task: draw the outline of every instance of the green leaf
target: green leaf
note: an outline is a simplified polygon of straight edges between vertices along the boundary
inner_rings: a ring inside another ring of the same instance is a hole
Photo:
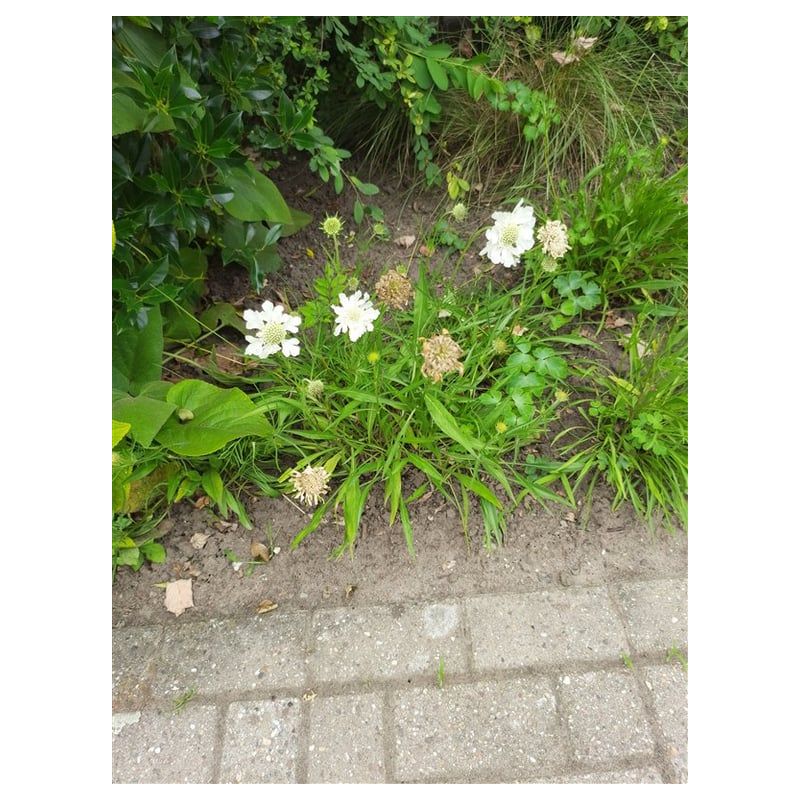
[[[362,222],[364,215],[364,207],[362,203],[359,199],[356,199],[354,203],[353,210],[353,217],[356,223],[359,224]]]
[[[546,385],[546,381],[541,375],[533,373],[515,375],[508,384],[511,389],[522,390],[528,390],[537,396],[541,396]]]
[[[237,388],[222,389],[200,380],[186,380],[172,386],[166,399],[180,410],[191,412],[192,417],[182,422],[175,414],[163,427],[155,437],[158,442],[179,455],[192,456],[206,455],[216,451],[232,440],[247,436],[269,436],[271,428],[264,417],[262,411],[256,407],[250,398]]]
[[[270,179],[258,172],[252,164],[248,163],[246,167],[233,167],[221,174],[222,181],[234,192],[234,197],[223,204],[226,211],[234,217],[243,221],[253,222],[265,220],[271,222],[280,222],[288,225],[294,223],[293,215],[277,187]]]
[[[482,443],[474,437],[462,430],[455,419],[439,400],[429,395],[425,395],[425,402],[432,420],[443,433],[473,454],[483,447]]]
[[[426,90],[432,88],[433,84],[430,73],[428,71],[426,63],[423,59],[414,56],[412,60],[412,73],[417,84],[421,89]]]
[[[345,528],[344,545],[351,546],[357,535],[361,517],[367,496],[367,492],[360,487],[357,473],[354,473],[348,480],[343,492],[343,517]]]
[[[152,67],[158,67],[167,51],[167,46],[162,37],[152,29],[140,27],[134,24],[125,24],[115,35],[115,41],[119,48],[126,54],[130,54],[140,61]]]
[[[527,353],[518,352],[511,355],[507,362],[508,366],[528,373],[534,367],[536,362],[532,356]]]
[[[440,43],[425,47],[422,51],[426,58],[445,59],[449,57],[451,53],[451,48],[445,44]]]
[[[148,560],[153,563],[164,563],[166,559],[166,552],[164,546],[157,542],[149,542],[139,546],[139,550],[144,556]]]
[[[503,505],[493,492],[481,482],[467,475],[459,473],[454,473],[457,480],[467,489],[479,497],[487,501],[499,509],[503,510]]]
[[[141,395],[134,397],[123,395],[115,400],[112,405],[112,413],[113,417],[123,423],[127,423],[130,427],[131,436],[135,441],[144,446],[150,446],[155,436],[175,410],[175,405],[164,401]]]
[[[139,107],[131,97],[125,94],[115,91],[112,95],[112,136],[114,136],[136,130],[140,130],[143,126],[146,114],[145,110]]]
[[[214,502],[219,508],[223,515],[227,515],[227,504],[225,501],[225,487],[221,477],[218,471],[214,469],[209,469],[202,475],[201,484],[205,492]]]
[[[244,320],[242,315],[232,304],[224,302],[219,302],[214,304],[204,311],[199,317],[200,322],[208,329],[216,329],[220,327],[230,327],[234,328],[244,335],[246,331]]]
[[[436,61],[430,58],[426,58],[426,65],[433,81],[440,90],[445,91],[448,87],[448,81],[447,74],[443,67]]]
[[[124,437],[127,434],[131,427],[130,423],[122,422],[112,419],[112,448],[116,446]]]
[[[112,343],[112,388],[135,395],[142,384],[161,379],[162,367],[161,362],[163,347],[162,319],[159,307],[149,308],[146,326],[142,329],[128,328],[114,335]]]
[[[116,557],[116,563],[119,565],[125,565],[137,569],[141,566],[142,555],[138,547],[126,547],[118,551]]]
[[[537,372],[542,375],[549,375],[557,379],[561,380],[565,378],[567,374],[567,365],[565,360],[559,356],[551,348],[544,347],[533,350],[533,354],[536,359],[536,363],[535,367]]]

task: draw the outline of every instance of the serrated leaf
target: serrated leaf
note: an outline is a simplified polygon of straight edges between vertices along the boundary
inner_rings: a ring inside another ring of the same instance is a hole
[[[568,371],[566,361],[555,353],[551,348],[542,347],[533,351],[533,355],[536,360],[535,368],[538,373],[542,375],[547,375],[560,380],[565,378]]]

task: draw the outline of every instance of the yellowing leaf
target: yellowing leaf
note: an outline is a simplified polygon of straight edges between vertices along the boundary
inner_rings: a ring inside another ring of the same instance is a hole
[[[393,240],[395,244],[401,247],[409,248],[413,245],[416,240],[416,235],[404,235],[398,237]]]
[[[268,613],[274,610],[278,607],[278,603],[268,599],[266,599],[257,606],[256,612],[259,614]]]
[[[268,548],[264,544],[259,542],[256,540],[252,540],[250,547],[250,555],[255,560],[259,560],[266,562],[272,558],[272,554]]]

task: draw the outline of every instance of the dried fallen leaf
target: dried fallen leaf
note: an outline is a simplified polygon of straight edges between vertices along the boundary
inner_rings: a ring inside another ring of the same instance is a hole
[[[210,538],[210,534],[205,534],[197,532],[191,536],[190,541],[191,544],[194,549],[199,550],[203,548],[206,544],[209,538]]]
[[[255,560],[260,560],[267,563],[272,557],[272,552],[264,544],[253,539],[250,546],[250,555]]]
[[[512,335],[516,337],[524,335],[525,332],[527,332],[528,328],[518,324],[513,327],[512,331]]]
[[[597,41],[599,37],[577,37],[573,43],[573,47],[584,52],[589,50]]]
[[[256,610],[257,614],[262,614],[270,612],[274,610],[278,607],[278,604],[272,600],[266,599],[259,604]]]
[[[354,592],[358,587],[354,584],[350,584],[346,586],[345,591],[345,598],[349,598]]]
[[[194,606],[192,592],[192,579],[181,579],[167,584],[164,602],[165,608],[176,616],[180,616],[186,609]]]
[[[551,54],[553,59],[561,66],[567,65],[579,61],[579,57],[577,55],[570,53],[568,54],[563,51],[556,51]]]
[[[416,240],[416,235],[404,235],[395,238],[393,242],[400,247],[409,248],[413,245]]]
[[[434,250],[426,245],[422,245],[419,250],[420,254],[424,257],[429,257],[433,254]]]
[[[218,530],[223,531],[229,529],[234,530],[238,530],[238,523],[234,522],[230,522],[223,520],[218,520],[214,523],[214,527]]]
[[[315,256],[314,250],[311,248],[306,248],[306,252],[305,250],[306,255],[309,259],[313,259]]]
[[[614,329],[626,326],[630,326],[632,324],[630,320],[622,316],[617,316],[613,310],[608,312],[604,325],[605,329]]]
[[[211,501],[208,496],[203,495],[196,500],[193,506],[198,509],[203,508],[209,505]]]
[[[303,701],[309,702],[314,700],[317,695],[314,690],[307,690],[302,696]]]

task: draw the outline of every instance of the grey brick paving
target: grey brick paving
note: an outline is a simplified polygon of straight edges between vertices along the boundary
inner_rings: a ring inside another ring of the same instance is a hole
[[[501,770],[507,775],[529,774],[532,770],[561,763],[566,759],[556,713],[556,701],[549,680],[541,678],[520,678],[508,681],[480,683],[439,688],[434,686],[399,691],[394,699],[394,722],[396,734],[395,772],[399,780],[413,780],[460,775],[468,776],[488,771]]]
[[[148,711],[116,715],[112,720],[112,778],[114,783],[208,783],[212,778],[217,717],[217,708],[190,704],[179,712],[158,712]]]
[[[112,698],[114,710],[141,708],[152,696],[151,682],[152,676],[151,662],[156,649],[156,645],[161,635],[161,629],[154,627],[132,627],[112,630]]]
[[[461,633],[461,613],[456,603],[437,603],[424,606],[383,606],[364,608],[322,610],[314,613],[312,634],[311,681],[338,681],[398,678],[428,673],[434,677],[441,656],[448,671],[463,671],[466,667],[466,646]]]
[[[275,687],[303,688],[306,681],[305,652],[305,638],[308,615],[304,613],[274,613],[245,620],[226,620],[183,624],[167,631],[157,660],[154,687],[157,694],[171,696],[195,687],[198,692],[221,692],[251,690],[267,691]]]
[[[687,674],[680,665],[667,665],[655,667],[644,667],[643,672],[647,688],[650,691],[659,727],[666,743],[667,757],[681,782],[688,782],[688,748],[687,744],[688,734]]]
[[[584,589],[550,590],[528,594],[490,595],[468,599],[466,603],[476,668],[491,669],[527,666],[566,660],[615,658],[626,649],[624,630],[610,603],[606,587]]]
[[[308,750],[308,779],[310,783],[384,783],[386,779],[385,762],[383,749],[382,696],[374,694],[317,698],[309,702],[310,720],[310,742]]]
[[[634,675],[629,672],[592,672],[584,674],[562,676],[558,681],[571,744],[571,755],[580,763],[590,764],[633,756],[654,754],[654,743]]]
[[[656,650],[665,650],[673,646],[686,647],[688,642],[687,601],[687,581],[683,579],[667,579],[665,580],[619,584],[615,587],[626,618],[634,648],[639,652],[650,652]]]
[[[224,783],[294,783],[297,779],[297,767],[299,754],[300,698],[283,698],[272,701],[238,702],[230,704],[225,720],[225,729],[219,782]]]
[[[557,784],[662,784],[663,780],[658,770],[654,766],[645,768],[626,770],[622,771],[594,773],[545,779],[534,779],[532,783]]]
[[[668,647],[686,647],[686,580],[666,579],[613,582],[605,586],[556,588],[523,593],[482,595],[429,603],[327,608],[234,619],[186,622],[113,630],[112,708],[113,781],[121,783],[384,783],[388,780],[411,782],[653,783],[687,780],[687,675],[679,664],[663,664]],[[173,712],[173,701],[190,688],[197,694],[180,713]],[[631,650],[637,672],[608,664]],[[444,660],[445,688],[435,685],[439,658]]]

